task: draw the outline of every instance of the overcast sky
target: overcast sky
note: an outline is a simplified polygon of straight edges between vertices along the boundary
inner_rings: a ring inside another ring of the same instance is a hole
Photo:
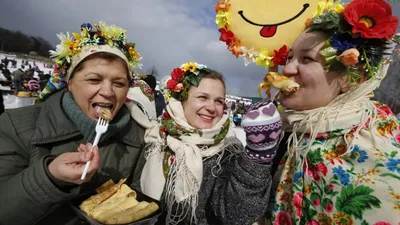
[[[78,32],[81,24],[85,22],[92,22],[103,21],[109,24],[115,24],[127,30],[128,40],[135,42],[143,57],[144,71],[148,70],[151,66],[156,66],[161,78],[170,73],[172,69],[188,61],[192,60],[203,64],[224,74],[227,82],[228,93],[245,96],[257,96],[257,86],[265,74],[265,70],[255,65],[245,67],[242,59],[237,59],[226,49],[225,44],[219,41],[219,33],[215,22],[215,14],[214,9],[216,0],[0,0],[0,27],[16,31],[21,31],[29,35],[40,36],[50,41],[54,46],[59,43],[56,34],[62,32]],[[400,3],[393,8],[396,16],[400,16]]]

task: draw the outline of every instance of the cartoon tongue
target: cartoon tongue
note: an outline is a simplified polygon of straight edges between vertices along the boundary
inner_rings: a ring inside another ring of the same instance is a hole
[[[272,37],[275,35],[275,34],[277,30],[277,26],[275,25],[273,26],[264,26],[260,31],[260,35],[263,37],[267,37],[265,38]]]

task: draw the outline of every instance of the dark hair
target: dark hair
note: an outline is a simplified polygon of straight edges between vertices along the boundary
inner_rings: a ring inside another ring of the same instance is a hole
[[[70,79],[72,79],[74,77],[75,73],[80,71],[83,69],[84,65],[85,62],[94,59],[101,59],[105,60],[109,62],[119,61],[123,63],[124,67],[125,67],[128,78],[129,81],[130,79],[128,66],[126,63],[123,59],[116,55],[108,52],[99,52],[90,55],[81,61],[75,68],[71,75]]]
[[[156,86],[157,85],[155,76],[154,76],[150,74],[145,76],[147,77],[142,79],[144,80],[142,81],[145,81],[149,86],[152,90],[155,90]]]

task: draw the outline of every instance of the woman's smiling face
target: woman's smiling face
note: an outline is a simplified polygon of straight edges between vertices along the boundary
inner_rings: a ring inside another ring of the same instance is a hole
[[[68,88],[78,106],[86,115],[96,121],[100,115],[98,113],[100,108],[108,108],[111,112],[113,119],[124,103],[126,98],[129,86],[129,78],[127,66],[124,60],[123,60],[114,55],[115,58],[111,57],[101,58],[91,58],[83,62],[82,66],[74,72],[72,79],[68,83]]]
[[[220,80],[208,78],[203,78],[200,83],[198,87],[192,86],[189,88],[188,95],[188,99],[183,102],[184,115],[189,124],[193,127],[197,129],[209,129],[214,127],[214,125],[220,121],[223,115],[225,98],[225,89],[224,85]]]
[[[283,74],[292,79],[300,85],[300,87],[298,91],[288,96],[282,95],[280,101],[283,106],[290,109],[299,110],[307,110],[322,107],[327,105],[347,87],[346,77],[342,74],[338,72],[326,72],[324,68],[325,63],[325,59],[319,52],[323,46],[325,41],[329,37],[321,32],[303,32],[296,40],[289,52],[288,62],[283,69]]]

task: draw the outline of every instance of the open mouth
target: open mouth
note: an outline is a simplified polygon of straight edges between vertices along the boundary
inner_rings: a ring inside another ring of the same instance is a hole
[[[205,122],[211,123],[213,121],[214,117],[204,115],[198,114],[199,117]]]
[[[238,11],[238,13],[242,18],[244,20],[248,23],[253,25],[262,27],[262,29],[260,31],[260,35],[263,37],[267,38],[272,37],[276,34],[278,25],[279,26],[288,23],[294,20],[303,14],[307,9],[310,5],[307,3],[303,5],[303,9],[301,11],[291,18],[282,22],[274,24],[262,24],[256,23],[252,21],[245,17],[244,13],[242,10]]]
[[[111,113],[114,105],[110,103],[93,103],[92,106],[93,109],[97,118],[101,117],[100,116],[100,110],[103,109],[107,109],[111,111]]]

